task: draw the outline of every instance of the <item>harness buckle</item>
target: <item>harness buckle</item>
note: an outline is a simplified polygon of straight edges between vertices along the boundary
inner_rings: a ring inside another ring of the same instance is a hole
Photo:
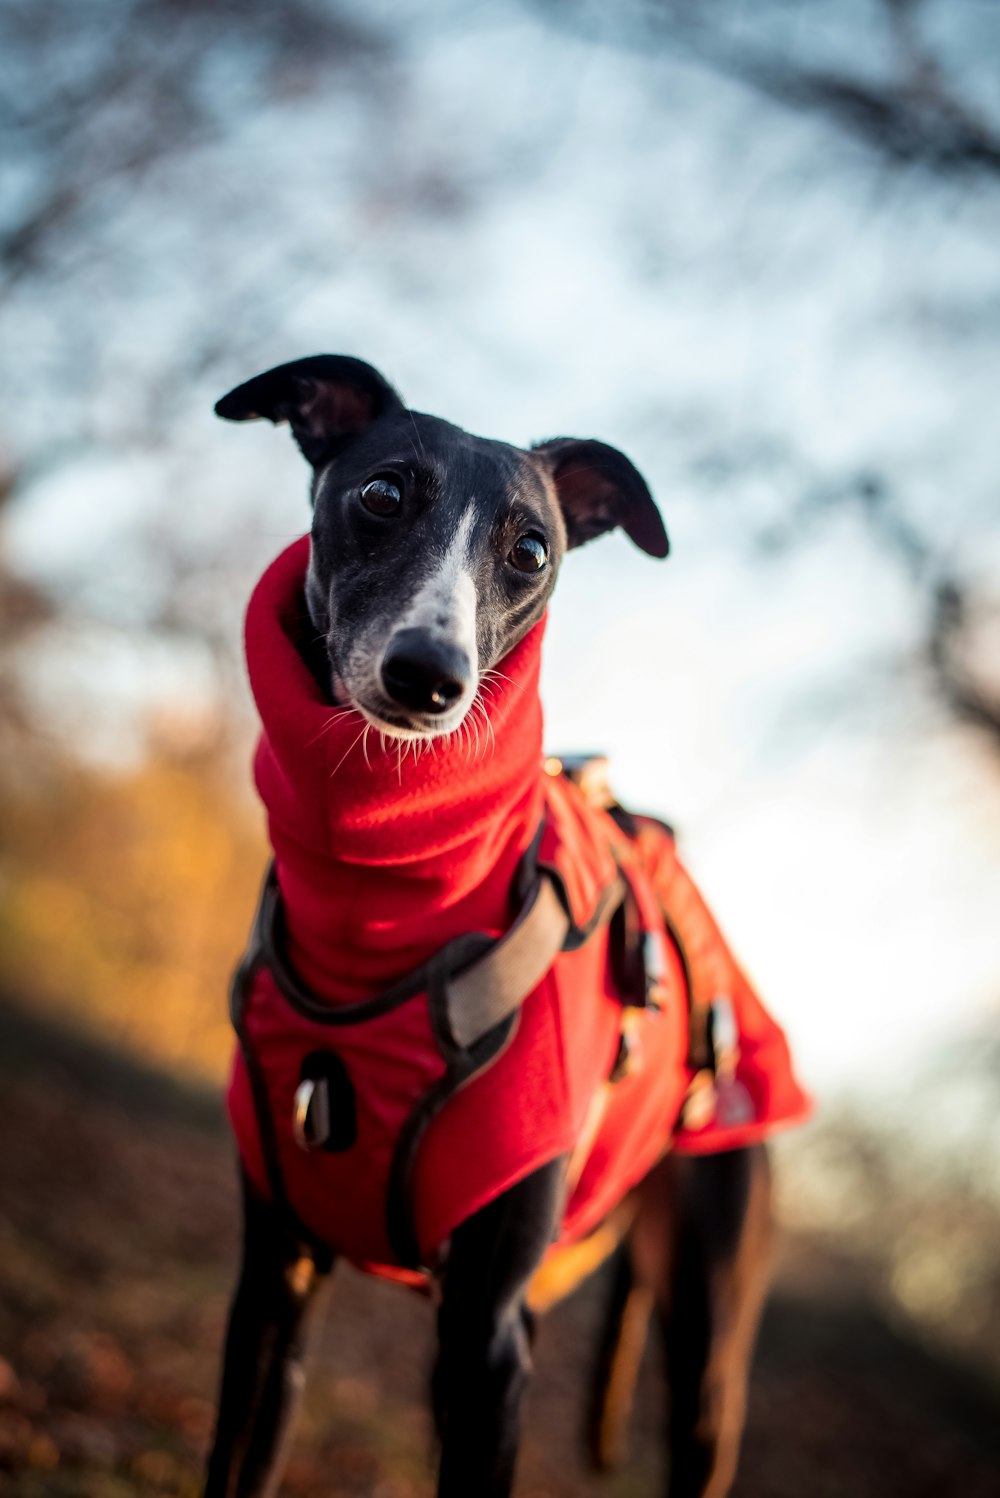
[[[716,1078],[719,1082],[730,1081],[735,1075],[739,1054],[739,1032],[732,1001],[728,994],[718,994],[709,1005],[708,1027],[713,1069]]]
[[[543,767],[546,774],[553,776],[563,775],[578,787],[589,805],[600,810],[606,810],[617,804],[609,782],[609,763],[607,755],[599,751],[548,756]]]
[[[702,1069],[693,1076],[690,1082],[680,1111],[679,1120],[680,1126],[686,1130],[697,1131],[708,1125],[715,1116],[717,1101],[717,1094],[714,1075],[710,1069]]]
[[[295,1140],[299,1147],[305,1151],[322,1147],[330,1136],[330,1113],[328,1088],[324,1078],[305,1077],[299,1084],[294,1095],[293,1112],[293,1131]]]
[[[666,978],[668,968],[665,938],[659,930],[648,930],[643,933],[641,944],[642,963],[645,975],[645,998],[647,1007],[659,1011],[667,1003],[669,996]]]
[[[732,1000],[727,994],[718,994],[708,1006],[707,1029],[710,1057],[710,1064],[697,1070],[691,1079],[680,1113],[680,1124],[685,1130],[698,1131],[713,1122],[721,1128],[734,1128],[752,1122],[755,1116],[753,1100],[743,1083],[737,1079],[736,1072],[740,1052],[739,1032]]]
[[[350,1077],[341,1058],[331,1051],[318,1050],[307,1055],[302,1064],[299,1083],[294,1094],[292,1110],[292,1132],[298,1146],[305,1151],[320,1149],[335,1153],[351,1148],[357,1137],[357,1114],[354,1090]]]

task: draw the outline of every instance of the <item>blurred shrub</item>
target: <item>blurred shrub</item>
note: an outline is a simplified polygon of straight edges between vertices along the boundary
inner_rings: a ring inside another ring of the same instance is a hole
[[[0,821],[5,833],[0,865],[0,985],[29,1002],[42,1003],[135,1052],[173,1068],[217,1076],[224,1066],[230,1043],[226,996],[229,975],[245,938],[266,853],[261,822],[248,796],[248,772],[221,750],[181,755],[160,747],[138,769],[116,774],[65,761],[32,780],[0,773]]]
[[[781,1220],[818,1246],[850,1255],[880,1307],[922,1335],[986,1369],[994,1380],[1000,1373],[1000,1199],[996,1196],[987,1149],[976,1150],[963,1171],[932,1133],[914,1131],[915,1116],[856,1114],[844,1107],[828,1109],[826,1119],[781,1142],[778,1179]],[[930,1081],[915,1090],[914,1110],[930,1096]]]

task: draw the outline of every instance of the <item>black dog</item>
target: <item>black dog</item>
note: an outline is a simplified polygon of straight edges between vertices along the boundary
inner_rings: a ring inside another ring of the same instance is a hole
[[[322,356],[279,367],[232,391],[216,408],[223,418],[287,421],[312,470],[313,528],[305,597],[319,643],[303,644],[312,671],[334,702],[354,707],[377,731],[407,741],[455,733],[477,698],[480,681],[542,616],[565,551],[618,525],[653,556],[667,554],[663,524],[641,476],[622,454],[602,443],[559,439],[528,451],[471,436],[441,420],[409,411],[377,372],[355,359]],[[770,1223],[768,1164],[762,1145],[703,1157],[665,1156],[637,1189],[627,1251],[621,1253],[594,1398],[594,1453],[607,1459],[622,1415],[609,1394],[627,1357],[630,1317],[644,1297],[655,1306],[665,1338],[671,1393],[668,1418],[671,1498],[721,1498],[732,1482],[743,1421],[748,1362],[765,1287]],[[438,1498],[501,1498],[512,1491],[521,1399],[530,1367],[532,1324],[526,1289],[553,1236],[565,1190],[564,1158],[531,1174],[455,1229],[440,1271],[439,1354],[432,1387],[441,1445]],[[318,1288],[333,1262],[244,1177],[244,1262],[230,1316],[216,1434],[205,1498],[256,1498],[276,1491],[283,1442],[302,1381],[302,1356]]]

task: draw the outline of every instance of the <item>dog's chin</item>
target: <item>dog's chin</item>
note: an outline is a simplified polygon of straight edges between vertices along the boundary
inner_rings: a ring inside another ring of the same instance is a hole
[[[351,698],[351,705],[377,730],[386,737],[404,741],[430,740],[448,736],[459,728],[467,715],[471,702],[457,704],[456,708],[443,715],[424,715],[399,712],[383,704],[371,707],[360,701]]]

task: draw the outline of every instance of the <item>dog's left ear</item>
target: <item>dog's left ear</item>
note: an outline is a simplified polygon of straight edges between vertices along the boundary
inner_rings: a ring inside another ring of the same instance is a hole
[[[637,546],[654,557],[667,557],[669,542],[662,518],[643,478],[627,457],[617,449],[595,440],[557,438],[533,447],[532,452],[547,464],[558,495],[567,530],[569,548],[577,547],[619,525]]]
[[[316,355],[295,360],[264,372],[232,390],[215,404],[215,413],[226,420],[240,421],[264,418],[276,423],[288,422],[302,454],[314,467],[331,456],[344,441],[364,430],[382,415],[404,408],[398,394],[374,367],[354,357],[335,355]]]

